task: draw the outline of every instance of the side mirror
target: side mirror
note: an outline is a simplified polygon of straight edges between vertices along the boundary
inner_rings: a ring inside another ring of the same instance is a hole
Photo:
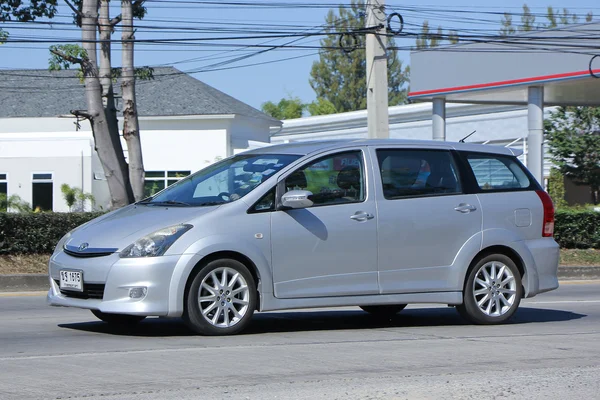
[[[299,209],[311,207],[314,203],[309,198],[313,193],[309,191],[303,190],[293,190],[285,193],[281,198],[281,203],[283,207],[294,209]]]

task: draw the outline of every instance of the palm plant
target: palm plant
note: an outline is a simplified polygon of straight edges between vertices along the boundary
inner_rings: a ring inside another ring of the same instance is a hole
[[[21,197],[15,194],[8,197],[5,193],[0,193],[0,210],[5,212],[9,210],[13,211],[22,212],[31,212],[32,210],[31,206],[28,203],[21,199]]]
[[[71,213],[74,207],[81,211],[85,211],[85,205],[86,201],[90,201],[93,206],[95,203],[95,199],[93,195],[88,193],[84,193],[81,189],[76,187],[72,187],[65,183],[61,185],[61,190],[64,199]]]

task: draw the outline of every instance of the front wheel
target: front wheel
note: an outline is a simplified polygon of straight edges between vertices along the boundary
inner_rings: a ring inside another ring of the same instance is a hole
[[[500,254],[492,254],[481,259],[471,270],[466,281],[463,293],[463,304],[456,307],[461,316],[473,323],[480,324],[495,324],[505,322],[515,313],[519,305],[523,292],[520,273],[514,262],[507,256]]]
[[[222,259],[210,262],[196,274],[188,290],[184,315],[184,320],[189,327],[196,332],[205,335],[228,335],[240,332],[249,324],[256,306],[256,285],[252,276],[246,266],[236,260],[228,259]]]
[[[92,313],[99,319],[107,323],[115,325],[134,325],[140,322],[146,318],[145,316],[140,316],[123,314],[119,314],[105,313],[98,310],[91,310]]]

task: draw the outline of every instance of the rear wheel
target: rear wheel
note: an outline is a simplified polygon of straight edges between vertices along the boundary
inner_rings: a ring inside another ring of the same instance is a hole
[[[509,319],[517,311],[523,292],[520,273],[514,262],[507,256],[500,254],[492,254],[481,259],[471,270],[467,278],[463,293],[463,304],[456,307],[458,311],[465,319],[477,324],[494,324],[501,323]]]
[[[205,335],[228,335],[240,332],[249,324],[256,306],[256,285],[252,276],[246,266],[236,260],[228,259],[222,259],[210,262],[195,276],[188,290],[184,316],[184,320],[189,327],[196,332]]]
[[[406,304],[399,304],[395,305],[386,305],[364,306],[359,306],[362,310],[371,314],[375,316],[383,318],[387,318],[391,317],[395,315],[401,311],[406,307]]]
[[[117,325],[134,325],[140,322],[146,318],[145,316],[137,316],[133,315],[121,314],[105,313],[98,310],[91,310],[92,313],[99,319],[107,323]]]

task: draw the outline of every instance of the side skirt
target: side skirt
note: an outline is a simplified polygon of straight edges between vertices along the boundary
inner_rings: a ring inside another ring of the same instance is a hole
[[[462,292],[456,292],[441,292],[419,293],[394,294],[376,295],[353,296],[331,297],[307,298],[281,299],[275,298],[272,293],[265,294],[261,294],[259,311],[269,311],[290,309],[330,307],[378,305],[395,304],[428,303],[454,305],[463,304]]]

